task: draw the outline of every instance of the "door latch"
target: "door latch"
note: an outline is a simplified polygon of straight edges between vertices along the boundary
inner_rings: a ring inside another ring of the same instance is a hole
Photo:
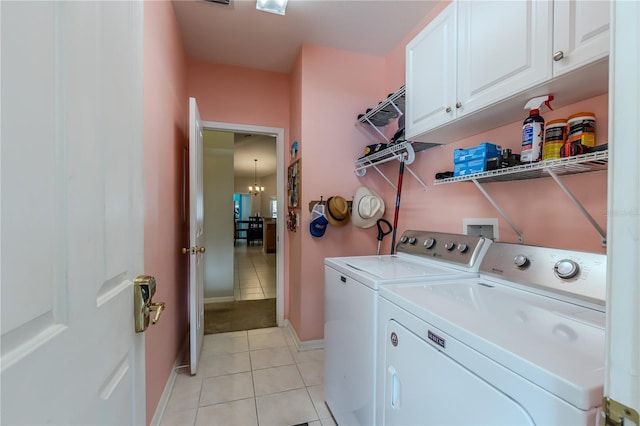
[[[631,420],[634,424],[639,425],[640,418],[638,412],[632,408],[624,405],[608,397],[603,397],[603,408],[604,426],[620,426],[624,424],[624,418]]]
[[[156,291],[156,282],[154,276],[144,275],[139,275],[134,282],[134,310],[135,332],[143,332],[148,328],[150,320],[152,324],[157,323],[162,312],[165,308],[165,302],[153,303],[152,298]],[[154,318],[151,318],[151,311],[155,312]]]

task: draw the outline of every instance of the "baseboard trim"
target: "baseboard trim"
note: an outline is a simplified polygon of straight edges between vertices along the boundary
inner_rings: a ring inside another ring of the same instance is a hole
[[[225,297],[216,297],[204,298],[203,302],[204,304],[226,302],[234,301],[237,299],[233,296],[227,296]]]
[[[177,374],[177,369],[180,367],[185,367],[182,364],[184,357],[188,352],[189,346],[189,333],[187,333],[182,346],[178,354],[171,372],[152,418],[149,426],[158,426],[162,423],[162,419],[174,386]]]
[[[289,332],[292,339],[298,351],[306,351],[311,350],[320,349],[324,348],[324,341],[323,339],[307,341],[301,341],[297,335],[295,330],[289,321],[285,318],[285,327]]]

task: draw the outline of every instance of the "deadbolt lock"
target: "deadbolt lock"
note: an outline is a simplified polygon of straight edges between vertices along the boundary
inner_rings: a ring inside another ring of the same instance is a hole
[[[143,332],[148,328],[150,320],[152,324],[157,323],[162,312],[165,308],[165,302],[153,303],[152,298],[156,291],[156,282],[154,276],[144,275],[139,275],[134,282],[134,310],[135,332]],[[154,318],[151,318],[151,311],[155,312]]]

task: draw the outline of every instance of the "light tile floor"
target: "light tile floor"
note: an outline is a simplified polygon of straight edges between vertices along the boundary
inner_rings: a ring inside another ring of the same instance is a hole
[[[335,425],[323,399],[323,387],[324,349],[298,352],[287,330],[278,327],[208,335],[204,337],[201,362],[197,376],[190,376],[185,368],[180,369],[162,419],[161,425],[189,425],[290,426],[307,422],[311,426]]]
[[[234,295],[237,300],[248,300],[272,298],[276,297],[276,253],[264,253],[262,245],[247,245],[246,241],[238,240],[234,249]]]
[[[323,349],[298,352],[288,332],[280,327],[207,335],[204,338],[201,360],[197,375],[191,377],[186,369],[179,369],[161,424],[178,426],[191,425],[291,426],[306,422],[311,426],[336,425],[324,403],[323,390],[324,353]],[[237,300],[276,298],[276,254],[265,254],[261,245],[248,246],[245,241],[238,241],[235,248],[235,296]]]

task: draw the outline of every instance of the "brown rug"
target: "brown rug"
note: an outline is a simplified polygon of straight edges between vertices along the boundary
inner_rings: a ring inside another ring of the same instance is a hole
[[[204,334],[211,334],[271,327],[277,327],[276,316],[276,298],[271,299],[253,300],[225,302],[205,304],[204,309]]]

